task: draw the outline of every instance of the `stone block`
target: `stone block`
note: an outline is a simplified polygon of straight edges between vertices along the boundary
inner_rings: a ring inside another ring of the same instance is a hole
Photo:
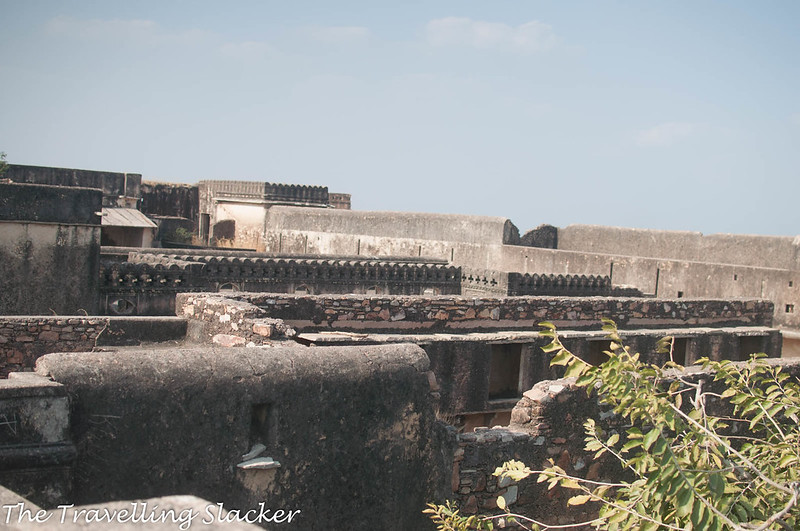
[[[57,331],[47,330],[49,331],[44,331],[40,333],[38,337],[39,341],[51,341],[51,342],[59,340],[59,335]]]
[[[246,344],[246,340],[241,337],[228,334],[218,334],[212,337],[212,343],[220,346],[227,347],[242,346]]]
[[[273,330],[273,326],[269,324],[261,323],[253,323],[253,332],[260,336],[267,337],[271,337]]]

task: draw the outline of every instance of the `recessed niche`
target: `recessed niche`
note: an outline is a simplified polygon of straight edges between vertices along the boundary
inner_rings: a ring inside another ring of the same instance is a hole
[[[520,385],[520,372],[522,344],[496,344],[491,346],[491,356],[489,374],[489,400],[513,398],[521,396]]]

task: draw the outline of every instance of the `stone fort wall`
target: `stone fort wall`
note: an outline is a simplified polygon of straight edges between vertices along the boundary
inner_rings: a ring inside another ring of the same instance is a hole
[[[558,249],[517,245],[533,239],[509,236],[513,231],[500,230],[502,218],[451,217],[428,214],[349,212],[337,213],[320,209],[307,219],[302,219],[307,209],[272,208],[266,227],[266,249],[274,252],[366,255],[421,256],[447,260],[463,268],[535,275],[608,276],[614,286],[625,286],[659,297],[694,298],[764,297],[775,301],[775,325],[800,329],[800,250],[794,238],[738,235],[703,235],[699,233],[615,228],[573,225],[559,230],[549,239]]]

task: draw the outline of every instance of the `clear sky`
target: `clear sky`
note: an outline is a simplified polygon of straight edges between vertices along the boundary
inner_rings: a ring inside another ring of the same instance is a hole
[[[145,179],[193,183],[208,178],[327,185],[330,191],[352,193],[353,209],[458,213],[509,217],[523,232],[545,222],[557,226],[586,223],[662,229],[785,235],[800,235],[800,1],[481,1],[234,1],[0,0],[0,148],[13,163],[142,173]]]

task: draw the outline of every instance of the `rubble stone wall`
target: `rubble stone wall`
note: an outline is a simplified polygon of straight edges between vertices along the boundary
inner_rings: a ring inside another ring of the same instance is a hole
[[[266,316],[282,319],[302,332],[334,329],[346,331],[400,331],[408,333],[444,330],[465,332],[483,330],[538,330],[538,322],[550,321],[560,327],[575,329],[595,328],[602,317],[613,319],[621,329],[681,327],[686,326],[771,326],[773,306],[770,301],[753,299],[726,300],[613,298],[591,297],[529,297],[475,298],[445,296],[429,297],[338,295],[306,296],[294,295],[242,293],[229,296],[252,303],[266,310]]]
[[[183,339],[186,332],[186,322],[182,319],[161,317],[157,319],[136,317],[130,318],[85,316],[0,316],[0,378],[6,378],[10,371],[29,371],[33,369],[38,358],[45,354],[56,352],[72,352],[89,351],[97,346],[106,345],[126,345],[167,340]]]

